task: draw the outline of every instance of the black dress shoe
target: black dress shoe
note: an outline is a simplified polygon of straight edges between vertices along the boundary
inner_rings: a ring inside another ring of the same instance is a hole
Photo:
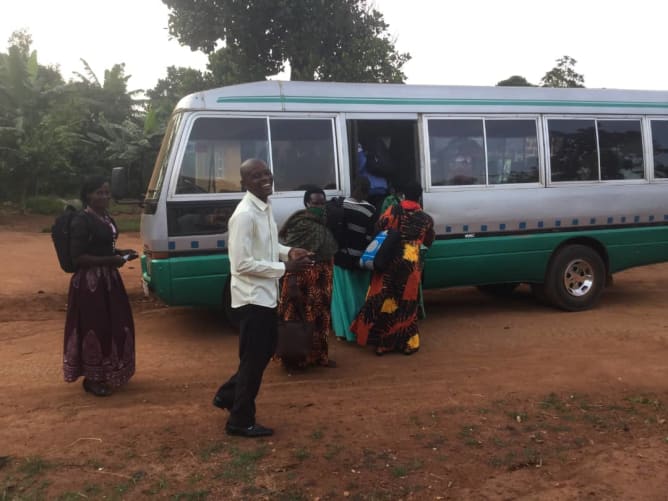
[[[220,396],[216,395],[213,399],[213,403],[212,401],[213,406],[217,407],[221,409],[227,409],[227,410],[231,409],[232,405],[233,404],[229,402],[220,397]]]
[[[247,427],[240,427],[232,425],[227,424],[225,429],[228,435],[233,435],[247,437],[249,438],[264,437],[273,435],[273,429],[265,427],[261,425],[257,424]]]
[[[105,384],[91,381],[84,377],[83,383],[83,387],[85,391],[91,393],[96,396],[103,397],[109,396],[112,394],[112,390]]]

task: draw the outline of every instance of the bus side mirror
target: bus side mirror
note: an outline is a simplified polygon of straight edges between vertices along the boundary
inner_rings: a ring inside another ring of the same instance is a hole
[[[128,184],[127,169],[124,167],[115,167],[112,169],[111,184],[111,189],[112,197],[116,200],[120,200],[126,198],[128,193]]]

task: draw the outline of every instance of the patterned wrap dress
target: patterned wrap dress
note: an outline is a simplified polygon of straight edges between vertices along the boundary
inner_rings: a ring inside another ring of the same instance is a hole
[[[402,249],[385,272],[373,272],[365,303],[351,325],[351,331],[355,333],[359,346],[371,345],[375,347],[377,355],[396,350],[410,355],[419,349],[419,335],[417,321],[418,298],[422,269],[420,249],[422,245],[430,246],[434,238],[433,220],[416,202],[402,201],[400,205],[390,206],[378,221],[379,230],[391,229],[399,229],[402,239]]]
[[[81,375],[94,382],[104,383],[112,387],[123,386],[135,373],[135,337],[133,319],[129,300],[119,270],[113,266],[79,267],[72,277],[70,283],[64,337],[64,353],[63,362],[64,378],[66,382],[75,382]],[[73,217],[70,242],[72,258],[76,258],[83,254],[98,256],[111,256],[115,254],[115,242],[118,234],[116,225],[111,217],[102,218],[82,212]]]
[[[330,308],[332,297],[333,257],[337,249],[336,241],[325,224],[324,218],[313,214],[306,210],[299,210],[288,219],[279,233],[279,238],[283,244],[292,247],[299,247],[315,253],[315,265],[299,273],[286,272],[282,280],[278,311],[279,318],[283,320],[295,320],[298,316],[296,301],[291,296],[290,285],[291,277],[296,278],[296,285],[303,300],[306,320],[314,325],[314,334],[310,353],[306,360],[281,360],[285,366],[302,368],[315,365],[327,366],[329,362],[328,341],[331,329],[331,317]]]

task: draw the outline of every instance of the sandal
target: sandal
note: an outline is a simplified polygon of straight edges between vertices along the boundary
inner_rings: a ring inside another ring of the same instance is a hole
[[[84,378],[83,383],[83,387],[86,392],[91,393],[96,396],[103,397],[110,396],[112,393],[111,389],[104,383],[99,383],[90,381],[86,378]]]

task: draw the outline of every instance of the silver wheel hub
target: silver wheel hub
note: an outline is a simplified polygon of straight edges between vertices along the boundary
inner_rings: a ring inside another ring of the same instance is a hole
[[[589,293],[594,283],[594,274],[592,265],[588,261],[581,259],[576,259],[569,262],[564,272],[563,281],[565,289],[571,296],[580,297],[584,296]]]

